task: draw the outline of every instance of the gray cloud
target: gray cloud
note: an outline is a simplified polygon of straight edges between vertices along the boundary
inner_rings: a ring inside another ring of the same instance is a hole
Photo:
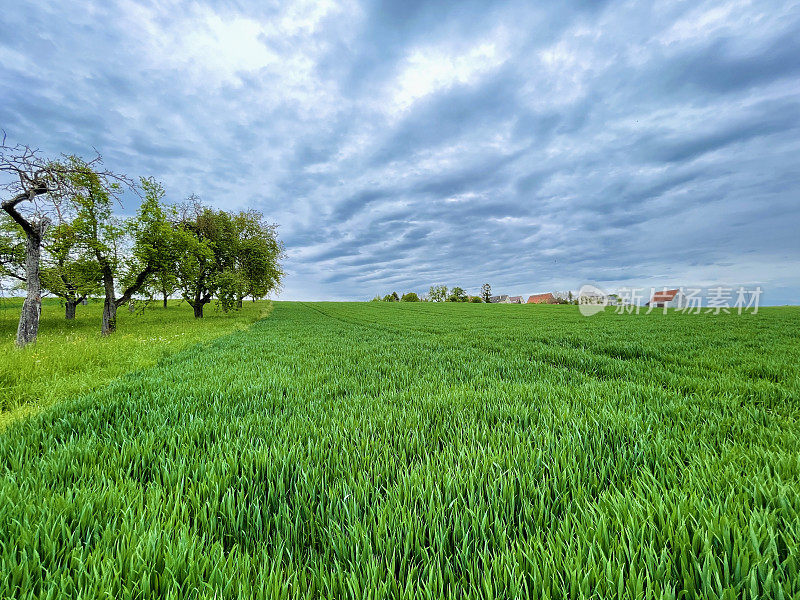
[[[289,252],[284,298],[362,299],[391,290],[421,292],[439,281],[474,291],[486,280],[497,290],[521,294],[580,286],[589,280],[611,285],[681,285],[732,282],[764,286],[766,301],[800,303],[800,164],[800,16],[790,0],[766,3],[708,2],[637,3],[578,1],[536,6],[529,2],[357,0],[327,4],[309,0],[268,5],[244,0],[144,3],[88,2],[82,11],[40,0],[31,0],[0,13],[0,125],[11,138],[54,154],[102,152],[109,167],[134,175],[152,175],[164,182],[172,201],[196,192],[208,203],[233,209],[255,206],[279,224]]]

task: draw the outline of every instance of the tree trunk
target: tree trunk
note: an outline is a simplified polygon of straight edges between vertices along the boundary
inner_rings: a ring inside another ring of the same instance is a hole
[[[200,302],[199,302],[194,305],[194,317],[197,318],[202,318],[203,316],[203,308],[204,304]]]
[[[102,321],[102,327],[101,332],[103,336],[116,332],[116,317],[117,307],[115,302],[106,298],[104,302]]]
[[[166,310],[168,303],[168,294],[165,292],[163,292],[163,308],[165,308]]]
[[[116,323],[117,305],[115,297],[113,274],[107,263],[102,265],[103,269],[103,278],[105,295],[102,319],[101,333],[105,336],[115,332],[116,330]]]
[[[36,341],[41,311],[41,285],[39,269],[40,265],[41,243],[44,232],[48,224],[47,220],[33,224],[34,234],[28,234],[26,240],[26,284],[27,292],[20,316],[16,340],[16,344],[19,348]]]
[[[237,308],[240,309],[242,308],[243,304],[243,299],[240,295],[237,299]]]
[[[76,316],[76,307],[79,301],[77,300],[72,301],[65,301],[65,320],[74,320]]]

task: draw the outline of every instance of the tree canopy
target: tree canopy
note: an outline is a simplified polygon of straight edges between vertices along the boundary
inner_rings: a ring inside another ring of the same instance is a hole
[[[65,318],[74,319],[77,305],[89,296],[99,290],[102,277],[99,266],[90,253],[81,245],[71,222],[62,222],[52,228],[43,243],[46,251],[41,270],[41,276],[43,288],[63,300],[65,307]]]
[[[434,285],[430,287],[428,295],[430,301],[435,302],[442,302],[446,300],[448,296],[448,289],[446,285],[442,284],[443,285]]]
[[[280,261],[284,254],[284,248],[277,235],[277,227],[273,224],[268,224],[261,213],[253,210],[232,214],[220,210],[216,211],[203,205],[194,197],[181,209],[182,216],[177,227],[181,249],[176,260],[176,271],[178,275],[178,286],[184,299],[194,308],[196,318],[202,317],[205,305],[216,299],[224,312],[240,306],[244,297],[261,298],[278,288],[283,275]]]
[[[167,298],[177,291],[194,309],[196,317],[203,317],[203,307],[214,299],[224,312],[241,307],[244,297],[262,298],[280,287],[283,275],[284,246],[278,237],[277,227],[256,210],[230,212],[203,206],[194,194],[179,207],[166,204],[164,187],[152,178],[142,178],[137,182],[103,168],[100,155],[89,161],[72,155],[53,160],[40,156],[38,151],[23,145],[7,146],[4,139],[0,145],[0,190],[6,193],[0,200],[0,278],[27,289],[17,332],[18,346],[36,341],[42,293],[49,293],[63,300],[66,319],[74,318],[77,305],[87,297],[102,294],[104,304],[101,330],[104,335],[115,332],[117,308],[136,299],[160,294],[166,307]],[[126,194],[140,199],[134,216],[121,216],[122,201]]]
[[[464,302],[468,301],[468,297],[464,289],[457,286],[452,289],[450,294],[447,298],[447,301],[452,302]]]
[[[481,287],[481,297],[484,303],[489,303],[491,298],[491,287],[489,283],[484,283]]]

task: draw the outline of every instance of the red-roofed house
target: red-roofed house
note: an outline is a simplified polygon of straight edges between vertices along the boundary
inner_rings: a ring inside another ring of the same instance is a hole
[[[654,292],[652,298],[646,305],[659,308],[674,307],[680,307],[685,306],[685,297],[680,289],[674,289]]]
[[[535,294],[528,297],[527,303],[542,304],[556,304],[557,300],[552,293],[544,293],[540,294]]]

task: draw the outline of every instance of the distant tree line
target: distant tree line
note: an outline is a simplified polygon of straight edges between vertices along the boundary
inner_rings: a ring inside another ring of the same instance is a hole
[[[203,307],[215,300],[224,312],[241,307],[244,297],[262,298],[281,285],[284,248],[275,227],[257,211],[228,212],[203,205],[195,195],[179,205],[166,205],[163,186],[152,178],[141,178],[138,182],[105,169],[99,155],[88,161],[73,155],[50,160],[26,145],[7,145],[4,137],[0,146],[0,188],[4,193],[0,203],[0,278],[14,281],[26,294],[19,321],[16,342],[20,347],[37,340],[42,294],[51,294],[63,300],[66,319],[74,319],[77,307],[89,297],[103,296],[102,332],[105,336],[116,331],[116,309],[133,301],[135,297],[146,302],[158,297],[166,308],[168,298],[178,293],[193,309],[196,318],[203,317]],[[134,216],[121,216],[123,191],[134,190],[142,200]]]
[[[420,298],[415,292],[409,292],[400,297],[396,292],[392,292],[382,297],[378,294],[371,301],[400,302],[456,302],[491,303],[492,291],[489,283],[484,283],[481,287],[479,295],[468,295],[463,288],[457,286],[451,289],[443,284],[430,286],[428,294]],[[577,304],[578,300],[570,290],[566,292],[553,292],[553,299],[555,304]]]
[[[400,296],[396,292],[392,292],[383,297],[377,296],[373,299],[374,301],[397,302],[418,302],[422,301],[419,297],[415,292],[408,292]]]
[[[490,291],[488,287],[489,294],[484,297],[483,290],[481,295],[473,296],[468,295],[463,288],[457,286],[451,289],[443,285],[434,285],[430,287],[428,294],[420,298],[415,292],[408,292],[400,296],[394,291],[382,297],[378,295],[371,299],[375,302],[379,301],[390,302],[467,302],[480,303],[489,301]],[[484,287],[489,286],[486,283]]]

